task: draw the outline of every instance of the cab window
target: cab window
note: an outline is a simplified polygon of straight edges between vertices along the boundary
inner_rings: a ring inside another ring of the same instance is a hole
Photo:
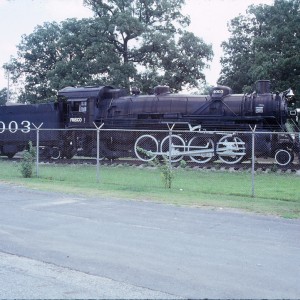
[[[79,108],[79,112],[81,112],[85,113],[87,109],[87,105],[86,101],[81,101],[83,102],[80,102]]]

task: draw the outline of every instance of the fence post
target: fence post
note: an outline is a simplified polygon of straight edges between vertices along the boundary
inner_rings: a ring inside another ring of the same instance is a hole
[[[99,127],[94,123],[93,123],[96,128],[97,132],[97,160],[96,164],[97,168],[96,175],[97,183],[101,182],[100,181],[100,129],[103,127],[104,123],[102,123]]]
[[[172,131],[175,125],[176,124],[172,124],[171,127],[168,122],[167,124],[169,131],[169,169],[171,172],[172,166],[172,146],[173,148],[172,143]]]
[[[252,165],[251,169],[252,183],[252,191],[251,195],[254,199],[255,195],[255,136],[256,124],[252,130],[252,127],[250,126],[252,133],[252,153],[251,157]]]
[[[32,123],[33,127],[34,126],[36,130],[36,177],[39,177],[39,129],[42,127],[43,123],[42,123],[38,126],[36,126],[36,125]]]

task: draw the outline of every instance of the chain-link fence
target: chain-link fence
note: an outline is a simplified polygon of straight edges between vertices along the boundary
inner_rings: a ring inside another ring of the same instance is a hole
[[[103,129],[101,126],[94,129],[47,130],[40,128],[31,131],[3,129],[0,135],[0,148],[3,162],[6,158],[20,157],[20,152],[25,151],[30,140],[36,148],[36,175],[43,177],[43,166],[49,162],[62,165],[73,164],[92,165],[95,169],[95,180],[99,182],[104,178],[100,175],[102,167],[121,165],[141,168],[160,164],[164,164],[169,170],[176,169],[194,170],[193,176],[200,176],[205,172],[209,174],[220,172],[226,174],[233,173],[246,177],[248,181],[248,186],[244,188],[253,196],[259,195],[259,191],[256,186],[256,178],[261,174],[269,174],[276,175],[280,185],[280,176],[290,175],[299,176],[299,133],[288,133],[260,132],[255,130],[247,132],[221,132],[203,131],[198,128],[190,128],[190,131],[175,131],[170,124],[167,130],[152,131]],[[228,185],[230,185],[233,177],[228,176]],[[216,190],[219,184],[215,181]],[[273,186],[265,186],[267,190]],[[274,179],[270,184],[274,185]]]

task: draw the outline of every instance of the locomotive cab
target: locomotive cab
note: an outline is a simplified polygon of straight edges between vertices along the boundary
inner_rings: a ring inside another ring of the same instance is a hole
[[[75,99],[69,99],[71,100],[67,100],[67,116],[68,114],[67,121],[67,126],[70,127],[75,127],[79,125],[84,127],[87,119],[86,115],[87,111],[87,105],[88,99],[79,99],[73,100]]]
[[[79,127],[79,128],[94,127],[93,123],[97,117],[99,109],[101,105],[102,100],[106,97],[105,95],[109,89],[113,89],[110,87],[101,86],[99,87],[67,87],[59,91],[58,96],[59,102],[64,102],[63,106],[64,116],[66,127],[70,128]]]

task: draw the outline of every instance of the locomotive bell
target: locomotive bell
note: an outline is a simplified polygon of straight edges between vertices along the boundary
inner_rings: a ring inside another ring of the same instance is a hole
[[[291,88],[289,88],[288,91],[289,92],[285,95],[289,98],[290,98],[294,96],[294,94]]]

